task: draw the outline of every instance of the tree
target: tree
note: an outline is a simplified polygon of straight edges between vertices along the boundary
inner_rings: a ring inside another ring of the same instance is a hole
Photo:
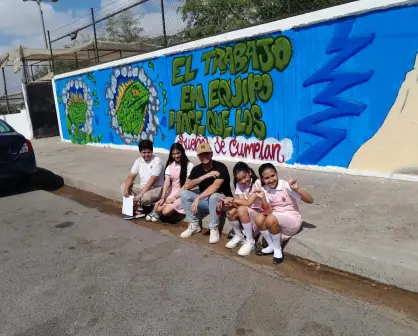
[[[185,0],[184,5],[179,6],[178,11],[182,15],[183,21],[187,22],[187,28],[182,32],[187,39],[196,39],[246,27],[251,25],[253,14],[250,9],[252,0],[237,0],[233,1],[223,0]]]
[[[124,42],[126,43],[137,42],[141,40],[141,35],[144,30],[139,23],[139,19],[133,15],[132,10],[127,10],[122,13],[116,16],[109,18],[106,23],[105,30],[105,38],[110,41],[117,42]]]
[[[183,20],[187,23],[187,27],[182,33],[186,39],[196,39],[223,33],[230,31],[280,19],[286,17],[354,1],[352,0],[184,0],[183,5],[179,6],[178,10],[182,15]]]
[[[62,60],[55,60],[54,63],[55,75],[60,74],[67,72],[73,71],[77,69],[77,65],[74,61]],[[42,66],[37,65],[39,66],[33,67],[33,68],[30,75],[31,75],[31,81],[35,81],[45,76],[49,73],[49,69],[47,64],[43,64]]]

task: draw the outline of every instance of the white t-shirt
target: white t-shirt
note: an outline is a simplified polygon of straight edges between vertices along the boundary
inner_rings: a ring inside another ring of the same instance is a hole
[[[187,178],[188,178],[194,166],[193,163],[189,162],[188,161],[187,170]],[[168,176],[170,176],[170,166],[168,166],[165,171],[165,175]],[[178,165],[176,162],[175,165]]]
[[[164,177],[163,173],[164,167],[162,160],[158,157],[154,156],[151,161],[147,162],[141,157],[136,160],[131,170],[131,174],[135,175],[139,175],[140,183],[140,188],[144,188],[152,176],[158,176],[159,178],[153,187],[162,187],[164,183]]]

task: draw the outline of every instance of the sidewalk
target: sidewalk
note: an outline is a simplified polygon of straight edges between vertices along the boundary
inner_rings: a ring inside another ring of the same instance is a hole
[[[418,183],[302,170],[292,169],[292,177],[298,178],[300,185],[311,192],[315,199],[314,205],[302,204],[301,209],[305,222],[303,231],[291,240],[284,251],[288,253],[341,270],[357,274],[377,281],[413,291],[418,292]],[[61,143],[58,137],[33,141],[39,167],[45,168],[63,177],[67,185],[92,192],[111,199],[120,200],[120,186],[124,181],[134,161],[140,154],[136,151],[102,148]],[[288,169],[280,169],[279,173],[286,177]],[[234,163],[226,163],[231,171]]]

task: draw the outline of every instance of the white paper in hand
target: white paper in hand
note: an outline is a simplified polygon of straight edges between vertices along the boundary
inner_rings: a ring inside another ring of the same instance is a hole
[[[122,214],[129,216],[133,216],[134,197],[135,196],[130,196],[128,197],[123,197],[123,201]]]

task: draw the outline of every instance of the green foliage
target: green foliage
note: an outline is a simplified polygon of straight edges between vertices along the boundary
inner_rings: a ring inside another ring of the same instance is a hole
[[[283,18],[350,2],[353,0],[234,0],[185,0],[183,5],[177,9],[181,13],[183,20],[187,23],[187,27],[182,33],[183,38],[188,39],[197,39],[247,27],[276,20]]]
[[[55,75],[60,74],[67,72],[69,72],[77,69],[76,64],[75,62],[62,60],[54,60],[54,67],[55,71],[54,73]],[[47,64],[45,64],[41,66],[33,66],[32,71],[33,75],[31,79],[34,81],[41,78],[45,76],[49,73],[49,70]],[[52,70],[52,64],[51,66],[51,72]]]
[[[86,102],[72,102],[71,106],[69,108],[69,116],[73,123],[77,125],[84,125],[86,121],[86,117],[87,109],[88,107]]]
[[[187,23],[187,27],[183,32],[185,38],[190,39],[196,39],[246,27],[250,25],[253,14],[249,10],[252,6],[252,0],[237,0],[233,1],[223,0],[209,0],[205,1],[199,0],[186,0],[183,5],[177,10],[181,13],[183,20]]]
[[[124,43],[138,42],[142,40],[141,35],[144,30],[139,23],[140,19],[133,14],[131,10],[128,10],[116,16],[110,18],[106,21],[105,32],[105,39],[115,42],[126,42]]]

